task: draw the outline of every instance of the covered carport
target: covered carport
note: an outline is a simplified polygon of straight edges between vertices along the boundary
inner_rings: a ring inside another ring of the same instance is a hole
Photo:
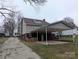
[[[43,26],[40,28],[32,31],[32,32],[36,32],[37,34],[37,41],[38,39],[38,33],[41,33],[39,32],[43,33],[44,31],[45,35],[46,39],[45,37],[46,45],[48,42],[48,38],[47,40],[48,36],[47,34],[50,32],[61,32],[61,31],[73,29],[77,27],[73,22],[67,22],[63,20],[61,21],[55,22],[45,26]]]

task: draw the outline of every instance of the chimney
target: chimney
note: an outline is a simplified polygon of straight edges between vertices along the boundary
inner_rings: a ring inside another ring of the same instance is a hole
[[[47,20],[43,19],[44,22]]]

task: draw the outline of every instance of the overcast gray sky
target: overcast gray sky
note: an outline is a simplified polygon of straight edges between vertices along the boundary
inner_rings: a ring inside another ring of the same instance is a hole
[[[78,25],[78,20],[77,16],[78,18],[77,13],[77,9],[78,11],[77,6],[77,0],[47,0],[46,4],[43,6],[39,8],[35,9],[31,6],[29,4],[25,5],[26,4],[22,1],[24,0],[15,0],[15,5],[18,7],[15,7],[19,10],[20,10],[24,17],[31,18],[39,19],[43,20],[41,19],[46,19],[46,21],[50,22],[50,23],[61,20],[65,17],[69,17],[73,18],[76,25]]]
[[[65,17],[70,17],[74,19],[75,24],[79,24],[76,22],[78,22],[77,13],[77,9],[78,11],[77,6],[77,2],[78,4],[77,0],[46,0],[48,1],[45,5],[40,8],[40,10],[36,9],[36,11],[32,6],[28,5],[25,5],[23,1],[22,3],[22,0],[17,0],[17,4],[19,7],[21,11],[21,14],[22,12],[25,17],[40,19],[44,19],[45,17],[46,21],[47,21],[51,23],[52,22],[56,21],[61,20]]]

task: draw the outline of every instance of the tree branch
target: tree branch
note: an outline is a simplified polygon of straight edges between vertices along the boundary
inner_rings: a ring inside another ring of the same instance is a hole
[[[0,13],[3,17],[4,15],[5,20],[6,18],[6,17],[1,11]]]
[[[15,12],[6,8],[0,8],[0,10],[7,10],[11,12],[15,13]]]
[[[28,2],[32,5],[35,4],[37,7],[39,5],[40,6],[44,4],[44,3],[48,1],[46,0],[23,0],[25,3]]]

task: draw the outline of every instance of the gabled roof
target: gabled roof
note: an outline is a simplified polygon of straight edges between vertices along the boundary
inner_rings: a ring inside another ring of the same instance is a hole
[[[71,27],[69,28],[73,29],[78,27],[72,22],[67,22],[64,20],[60,20],[62,21],[55,22],[48,25],[48,26],[53,25],[57,25],[55,24],[61,23],[68,27]]]
[[[27,25],[32,25],[37,26],[48,25],[49,23],[45,21],[36,19],[26,18],[22,18],[26,24]]]

